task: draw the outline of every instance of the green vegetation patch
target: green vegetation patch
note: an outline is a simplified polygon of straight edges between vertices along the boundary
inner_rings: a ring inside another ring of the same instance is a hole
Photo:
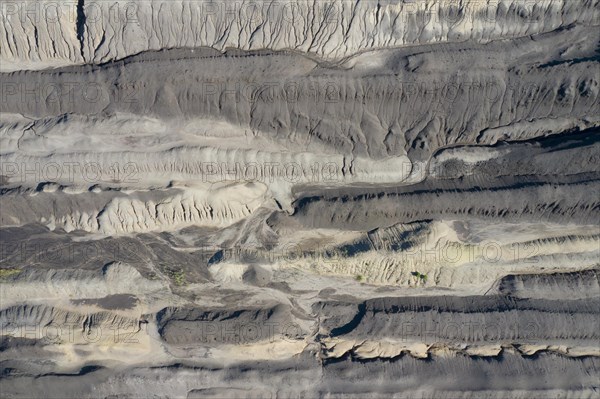
[[[0,281],[5,280],[12,276],[17,275],[21,273],[21,271],[20,269],[8,268],[6,269],[0,269]]]

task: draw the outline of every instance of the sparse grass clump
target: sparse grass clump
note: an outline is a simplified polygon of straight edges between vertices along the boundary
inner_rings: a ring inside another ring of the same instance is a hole
[[[9,268],[5,269],[0,269],[0,281],[8,279],[8,277],[15,275],[17,275],[22,272],[21,271],[20,269]]]
[[[355,276],[355,280],[359,282],[362,282],[364,279],[365,278],[361,275],[359,274]]]

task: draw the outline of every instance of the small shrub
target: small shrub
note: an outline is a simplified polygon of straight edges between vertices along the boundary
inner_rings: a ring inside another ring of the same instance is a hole
[[[169,277],[173,280],[174,284],[178,286],[183,286],[187,284],[184,271],[182,270],[176,270],[178,271],[172,270],[168,270],[167,272]]]
[[[413,272],[411,272],[411,275],[417,278],[422,284],[426,283],[428,278],[426,274],[423,274],[417,271]]]

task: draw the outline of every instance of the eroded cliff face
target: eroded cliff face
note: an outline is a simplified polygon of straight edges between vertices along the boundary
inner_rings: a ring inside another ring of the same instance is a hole
[[[20,64],[34,69],[57,65],[106,62],[146,51],[173,48],[211,47],[220,50],[231,48],[246,50],[292,50],[334,60],[353,55],[360,51],[423,44],[469,41],[483,43],[501,39],[509,39],[553,31],[575,23],[592,24],[598,21],[598,4],[596,0],[583,0],[575,4],[567,0],[545,0],[534,2],[515,0],[494,0],[422,1],[414,2],[341,0],[318,2],[304,0],[291,2],[265,0],[234,2],[148,0],[144,1],[100,1],[57,2],[47,1],[30,1],[8,2],[4,4],[0,40],[4,70],[22,69]]]
[[[508,42],[501,41],[488,44],[446,44],[423,48],[397,49],[361,56],[335,67],[323,65],[297,54],[285,53],[198,54],[180,50],[136,56],[113,64],[5,74],[5,112],[18,113],[39,121],[29,127],[37,131],[52,129],[53,119],[72,114],[73,122],[93,129],[100,123],[111,124],[91,117],[101,114],[113,117],[117,114],[179,121],[167,126],[181,128],[185,121],[215,119],[232,124],[207,128],[205,135],[219,136],[224,129],[232,137],[252,135],[294,151],[337,153],[378,159],[409,154],[412,160],[424,161],[440,147],[458,144],[493,144],[500,140],[521,140],[598,124],[597,114],[599,86],[595,57],[600,34],[593,27],[573,26],[557,32],[536,36],[534,41],[521,38]],[[201,155],[217,163],[228,154]],[[266,152],[256,157],[263,162],[278,160]],[[32,137],[29,133],[17,144],[25,146]],[[120,122],[133,124],[137,119]]]
[[[334,393],[343,397],[361,395],[384,397],[398,389],[407,397],[423,390],[423,383],[414,383],[424,374],[432,377],[425,389],[446,395],[446,390],[459,391],[459,397],[478,395],[483,384],[487,387],[484,397],[497,398],[513,395],[524,397],[531,390],[535,398],[567,391],[572,396],[588,396],[593,393],[586,387],[594,384],[598,355],[597,311],[599,296],[570,300],[564,298],[542,299],[516,298],[496,292],[483,296],[450,296],[446,295],[374,298],[352,302],[321,293],[307,314],[294,302],[286,304],[269,301],[260,306],[216,305],[208,306],[179,299],[179,303],[157,282],[154,290],[138,278],[138,289],[127,295],[110,295],[92,300],[72,300],[59,305],[25,304],[7,306],[0,312],[5,386],[6,394],[21,397],[24,390],[36,395],[44,391],[51,397],[69,396],[98,397],[106,394],[135,395],[149,387],[157,394],[172,397],[241,397],[298,397],[317,397]],[[553,276],[523,275],[522,279],[539,281],[534,296],[552,290],[552,280],[561,279],[564,290],[582,288],[575,280],[598,279],[598,269]],[[83,274],[68,276],[57,271],[57,284],[90,278]],[[11,279],[13,286],[24,288],[35,279],[30,275]],[[103,274],[132,273],[127,266],[121,264],[108,267]],[[390,377],[382,384],[366,388],[374,373]],[[541,370],[557,379],[551,384],[537,378]],[[52,371],[36,362],[41,356],[50,362]],[[486,372],[485,382],[478,377],[478,372]],[[159,302],[171,304],[162,309]],[[451,377],[435,378],[439,374]]]
[[[9,397],[96,398],[114,397],[225,398],[594,398],[598,390],[600,268],[599,7],[597,0],[313,1],[81,1],[73,2],[3,2],[0,23],[0,202],[0,354],[2,395]]]

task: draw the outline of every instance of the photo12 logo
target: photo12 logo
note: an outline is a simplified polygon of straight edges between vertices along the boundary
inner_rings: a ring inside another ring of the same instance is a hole
[[[82,329],[82,323],[77,322],[67,323],[31,323],[18,321],[14,321],[1,326],[0,333],[4,336],[41,341],[47,344],[53,344],[57,345],[66,344],[138,344],[142,334],[146,334],[147,323],[141,321],[137,322],[133,321],[116,325],[96,326],[86,325]]]
[[[7,1],[2,3],[2,16],[5,21],[13,21],[52,24],[75,24],[83,20],[87,29],[109,25],[116,31],[123,28],[128,24],[140,24],[140,18],[144,15],[152,14],[156,9],[177,11],[174,15],[180,15],[185,10],[181,3],[164,0],[121,1],[117,2],[98,0],[90,1]],[[224,24],[239,26],[252,25],[259,26],[267,22],[290,25],[298,22],[299,18],[306,18],[308,10],[312,19],[321,25],[338,24],[341,17],[342,1],[319,1],[304,5],[295,1],[235,1],[193,0],[186,2],[188,12],[193,13],[200,27],[210,24],[214,26]]]
[[[122,164],[116,163],[105,165],[95,162],[81,163],[83,162],[49,162],[45,163],[41,162],[28,163],[22,162],[0,162],[0,173],[8,183],[13,184],[39,183],[54,182],[62,184],[71,184],[81,182],[94,184],[103,183],[134,183],[139,181],[138,173],[139,169],[135,163],[131,162]]]
[[[76,1],[72,0],[62,1],[43,0],[39,1],[3,1],[0,7],[2,18],[5,22],[14,22],[40,24],[44,24],[52,28],[60,24],[75,25],[82,20],[88,28],[95,25],[110,24],[116,28],[118,23],[137,23],[141,4],[151,5],[149,1],[144,0],[140,1],[113,2],[101,0],[91,1]]]
[[[15,76],[13,81],[6,77],[0,85],[0,98],[3,105],[9,107],[22,106],[26,105],[30,106],[43,104],[47,107],[56,106],[81,106],[97,104],[120,104],[125,105],[139,102],[143,94],[137,82],[121,83],[113,85],[103,84],[96,82],[72,81],[50,82],[21,81],[20,76]],[[43,79],[45,76],[37,76],[36,79]]]

